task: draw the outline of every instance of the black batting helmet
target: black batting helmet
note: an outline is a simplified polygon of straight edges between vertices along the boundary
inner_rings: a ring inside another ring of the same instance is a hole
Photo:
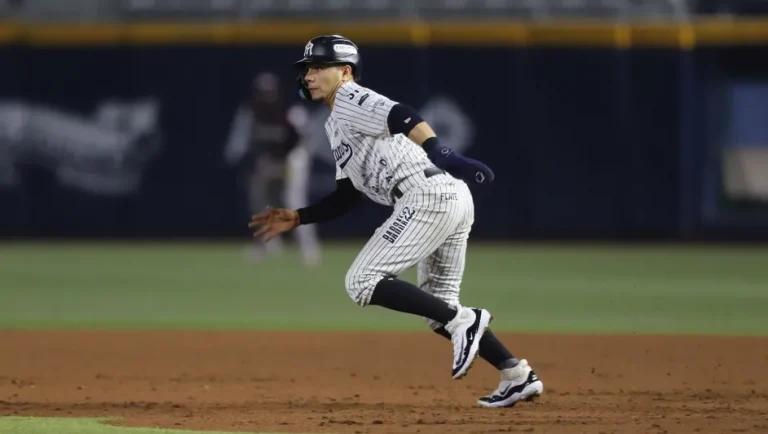
[[[355,80],[360,80],[360,65],[361,61],[357,46],[350,40],[340,35],[323,35],[312,38],[305,46],[303,58],[295,62],[294,65],[299,71],[298,80],[300,92],[300,96],[305,99],[312,100],[304,78],[307,66],[311,64],[336,65],[351,65]]]

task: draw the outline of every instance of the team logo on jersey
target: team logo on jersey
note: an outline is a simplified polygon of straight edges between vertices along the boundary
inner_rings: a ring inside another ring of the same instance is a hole
[[[404,231],[412,220],[416,212],[408,207],[404,207],[387,229],[383,235],[382,238],[392,244],[395,242]]]
[[[353,154],[352,147],[348,144],[341,142],[342,144],[333,149],[333,155],[336,162],[340,169],[344,169],[347,164],[351,158]]]

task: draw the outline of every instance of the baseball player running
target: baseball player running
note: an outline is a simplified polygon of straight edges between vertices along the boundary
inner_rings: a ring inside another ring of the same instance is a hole
[[[256,228],[255,237],[263,236],[265,241],[299,226],[326,221],[344,215],[360,202],[363,194],[377,203],[393,207],[395,211],[375,232],[354,261],[346,275],[345,284],[348,294],[360,306],[374,305],[424,317],[433,331],[451,340],[454,350],[452,377],[457,380],[465,376],[478,355],[500,371],[501,380],[497,390],[477,401],[483,407],[507,407],[542,394],[543,385],[525,359],[517,360],[488,328],[493,316],[487,310],[461,306],[459,298],[468,238],[474,221],[474,204],[467,182],[484,185],[493,182],[494,174],[486,165],[441,146],[434,132],[412,107],[392,100],[358,84],[360,73],[360,58],[357,45],[338,34],[314,37],[306,44],[303,58],[296,62],[300,94],[303,98],[327,104],[331,110],[325,128],[336,163],[336,190],[313,205],[295,210],[272,208],[253,216],[249,227]],[[399,274],[418,264],[418,287],[397,278]]]

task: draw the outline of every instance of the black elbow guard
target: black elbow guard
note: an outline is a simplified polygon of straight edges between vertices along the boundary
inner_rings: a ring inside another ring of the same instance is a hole
[[[416,125],[424,121],[415,109],[407,105],[398,103],[391,108],[387,120],[389,130],[391,135],[402,134],[407,136]]]

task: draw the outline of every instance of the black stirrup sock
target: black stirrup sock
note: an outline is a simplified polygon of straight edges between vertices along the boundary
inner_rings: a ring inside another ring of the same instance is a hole
[[[371,305],[376,305],[400,312],[408,313],[428,318],[445,325],[457,315],[456,309],[444,301],[407,282],[392,278],[385,278],[380,281],[375,288],[370,301]]]

